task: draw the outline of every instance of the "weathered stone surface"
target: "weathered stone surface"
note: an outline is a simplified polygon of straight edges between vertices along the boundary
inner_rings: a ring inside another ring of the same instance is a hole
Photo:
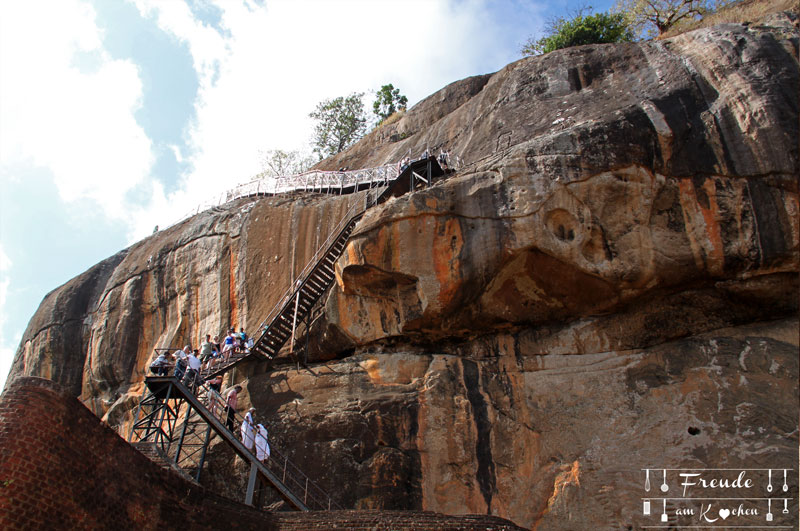
[[[257,327],[322,242],[354,201],[364,201],[360,195],[337,198],[276,198],[257,201],[243,199],[221,208],[213,209],[137,243],[49,294],[28,326],[13,365],[10,375],[44,375],[68,387],[94,411],[114,426],[130,417],[155,346],[180,348],[187,343],[197,346],[206,333],[220,334],[232,324],[250,329]]]
[[[258,362],[244,364],[227,376],[244,384],[242,406],[255,405],[275,441],[348,507],[429,510],[455,514],[489,512],[538,529],[638,528],[649,523],[641,517],[642,467],[791,467],[798,462],[798,208],[799,37],[796,17],[780,14],[762,24],[718,26],[658,42],[580,47],[514,62],[495,74],[458,81],[410,109],[400,121],[376,131],[322,167],[369,167],[442,146],[465,161],[454,176],[368,211],[337,264],[337,282],[310,334],[312,366],[303,370],[275,369]],[[241,201],[204,213],[132,246],[50,294],[28,327],[11,373],[44,375],[62,382],[110,424],[125,428],[138,398],[147,360],[155,346],[179,346],[236,323],[253,331],[357,197],[300,196]],[[221,493],[240,495],[245,483],[243,464],[219,444],[211,451],[205,483]],[[797,512],[776,519],[796,524]]]
[[[283,446],[307,457],[325,485],[339,485],[343,478],[359,478],[338,492],[345,505],[359,508],[432,509],[450,514],[490,512],[508,517],[521,526],[542,529],[638,528],[649,523],[641,514],[642,467],[713,467],[723,468],[790,467],[797,460],[798,365],[798,319],[794,318],[721,329],[644,348],[583,349],[579,339],[592,326],[611,331],[610,322],[579,322],[551,334],[524,331],[489,336],[436,349],[391,348],[377,349],[306,371],[289,370],[249,376],[247,386],[257,408]]]

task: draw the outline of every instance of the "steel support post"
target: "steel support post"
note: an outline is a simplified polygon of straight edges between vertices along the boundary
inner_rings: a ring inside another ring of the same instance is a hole
[[[185,416],[183,425],[179,439],[174,457],[174,462],[178,465],[180,452],[182,448],[185,436],[188,426],[189,418],[193,409],[191,404],[187,400],[187,411]]]
[[[306,317],[305,349],[304,352],[304,365],[307,366],[308,362],[309,338],[310,333],[310,329],[311,311],[309,311]]]
[[[200,459],[197,472],[195,479],[199,482],[207,451],[210,440],[211,431],[212,429],[211,424],[208,424],[204,443],[203,448]]]
[[[247,489],[245,503],[247,505],[253,505],[253,497],[255,489],[257,478],[258,469],[255,463],[251,463],[251,467],[249,476]]]
[[[428,186],[429,188],[432,184],[432,165],[431,160],[432,159],[428,158],[427,165],[427,171]]]
[[[290,349],[290,354],[293,354],[293,350],[295,341],[295,333],[297,321],[297,317],[301,292],[301,291],[298,287],[297,295],[295,303],[294,314],[292,324],[291,338]]]
[[[141,410],[142,403],[145,399],[148,388],[145,383],[143,386],[143,392],[137,407],[136,413],[133,419],[130,431],[129,433],[128,442],[132,444],[132,437],[134,432],[134,428],[139,418]]]
[[[158,441],[160,434],[162,439],[162,450],[166,450],[166,448],[163,448],[163,431],[161,427],[163,423],[166,412],[168,408],[168,401],[170,398],[173,384],[171,382],[168,386],[166,396],[162,403],[162,409],[160,419],[157,423],[156,429],[155,434],[156,432],[154,443],[158,444]],[[171,432],[169,436],[171,440]]]

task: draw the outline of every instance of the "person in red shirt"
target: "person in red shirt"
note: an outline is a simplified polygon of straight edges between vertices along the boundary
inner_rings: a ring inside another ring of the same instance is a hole
[[[226,412],[227,414],[226,425],[232,433],[234,430],[234,420],[238,399],[238,394],[242,389],[240,385],[235,385],[234,388],[229,391],[226,396]]]

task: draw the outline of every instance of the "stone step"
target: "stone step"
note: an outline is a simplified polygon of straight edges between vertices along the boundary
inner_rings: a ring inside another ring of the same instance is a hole
[[[176,473],[186,480],[197,485],[199,485],[192,476],[175,464],[175,462],[165,455],[163,451],[154,442],[137,442],[132,444],[137,450],[159,466],[164,469]]]

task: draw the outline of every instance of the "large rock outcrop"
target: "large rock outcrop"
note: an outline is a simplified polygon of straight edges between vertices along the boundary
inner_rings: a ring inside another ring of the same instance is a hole
[[[798,209],[800,77],[797,18],[783,13],[758,24],[717,26],[658,42],[578,47],[516,62],[496,73],[456,82],[419,103],[397,122],[377,130],[323,166],[368,167],[442,147],[464,161],[452,177],[367,211],[337,265],[337,281],[310,333],[311,367],[274,370],[263,361],[246,364],[227,377],[246,385],[244,402],[254,404],[281,446],[314,468],[314,475],[348,507],[433,510],[452,514],[489,512],[538,529],[636,528],[654,520],[641,514],[642,468],[793,468],[798,461]],[[194,342],[233,323],[254,329],[357,196],[300,196],[241,200],[203,214],[128,248],[48,295],[24,335],[11,375],[43,375],[62,382],[109,423],[125,427],[141,388],[145,365],[154,347]],[[221,490],[242,490],[245,479],[232,454],[216,446],[209,460],[209,484]],[[797,511],[775,520],[796,522]],[[796,477],[789,492],[797,500]]]

